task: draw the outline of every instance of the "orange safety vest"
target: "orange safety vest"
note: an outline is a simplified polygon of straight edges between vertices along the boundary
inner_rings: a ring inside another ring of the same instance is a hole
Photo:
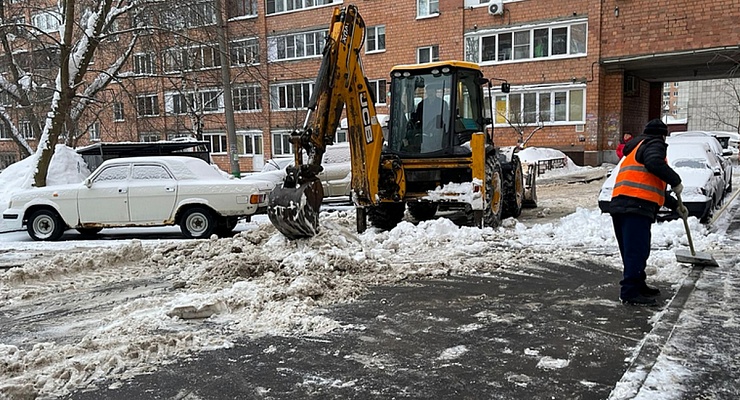
[[[612,198],[621,195],[652,201],[662,207],[665,201],[665,192],[667,185],[664,181],[648,171],[643,164],[637,162],[636,157],[637,151],[643,142],[640,142],[632,152],[624,158],[618,173],[612,194]]]

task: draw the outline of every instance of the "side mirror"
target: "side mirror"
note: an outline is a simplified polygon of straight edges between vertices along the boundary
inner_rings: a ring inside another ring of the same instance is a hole
[[[714,176],[721,176],[721,170],[719,168],[715,168],[714,171]]]
[[[732,156],[733,153],[731,149],[723,149],[722,155],[725,156]]]
[[[92,182],[90,178],[88,176],[83,182],[84,185],[88,188],[90,188],[92,186]]]

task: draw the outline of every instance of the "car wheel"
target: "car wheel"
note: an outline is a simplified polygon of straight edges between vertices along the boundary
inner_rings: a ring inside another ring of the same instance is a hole
[[[181,233],[188,238],[208,238],[214,231],[216,227],[216,222],[212,212],[207,209],[199,207],[195,207],[189,209],[184,212],[180,220]]]
[[[55,211],[47,209],[43,209],[33,212],[27,222],[27,229],[30,237],[35,240],[40,241],[54,241],[59,239],[66,229],[66,225],[61,218]]]

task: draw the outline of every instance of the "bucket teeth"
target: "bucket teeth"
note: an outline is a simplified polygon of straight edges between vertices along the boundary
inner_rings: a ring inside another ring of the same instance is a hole
[[[270,193],[267,214],[272,224],[284,235],[290,240],[301,238],[311,237],[317,234],[319,229],[319,213],[321,202],[323,198],[323,189],[320,180],[316,179],[292,188],[281,186],[277,187]]]

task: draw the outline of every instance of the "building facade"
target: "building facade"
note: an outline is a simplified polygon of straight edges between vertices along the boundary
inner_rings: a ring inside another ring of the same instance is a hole
[[[622,0],[589,1],[521,0],[492,1],[482,0],[402,0],[396,1],[366,0],[357,4],[367,26],[366,41],[361,57],[380,113],[388,114],[389,71],[393,65],[456,59],[479,63],[486,77],[511,83],[511,93],[494,92],[488,101],[493,103],[495,140],[498,145],[512,145],[527,139],[526,145],[560,149],[579,164],[597,165],[611,158],[622,131],[639,131],[650,118],[659,118],[665,110],[662,77],[644,76],[630,69],[632,59],[692,47],[708,48],[726,43],[740,43],[740,33],[732,30],[709,34],[706,18],[732,21],[740,11],[716,12],[714,17],[700,5],[667,5],[656,12],[654,4],[646,0],[627,3]],[[203,31],[198,40],[183,42],[170,32],[154,31],[141,39],[120,80],[106,91],[106,107],[87,125],[87,132],[80,144],[92,141],[153,141],[189,136],[209,141],[213,158],[225,171],[229,169],[230,144],[227,139],[221,65],[228,62],[237,138],[236,151],[241,172],[259,170],[266,159],[290,155],[289,134],[303,124],[333,7],[351,3],[339,0],[224,0],[223,14],[228,57],[222,58],[213,29],[217,24],[218,2],[197,0],[187,6],[175,1],[157,15],[139,15],[131,27],[159,23],[171,30]],[[13,142],[0,136],[0,155],[11,157]],[[347,140],[345,132],[339,131],[335,140]],[[28,15],[34,24],[49,23]],[[23,120],[17,123],[23,133]]]

